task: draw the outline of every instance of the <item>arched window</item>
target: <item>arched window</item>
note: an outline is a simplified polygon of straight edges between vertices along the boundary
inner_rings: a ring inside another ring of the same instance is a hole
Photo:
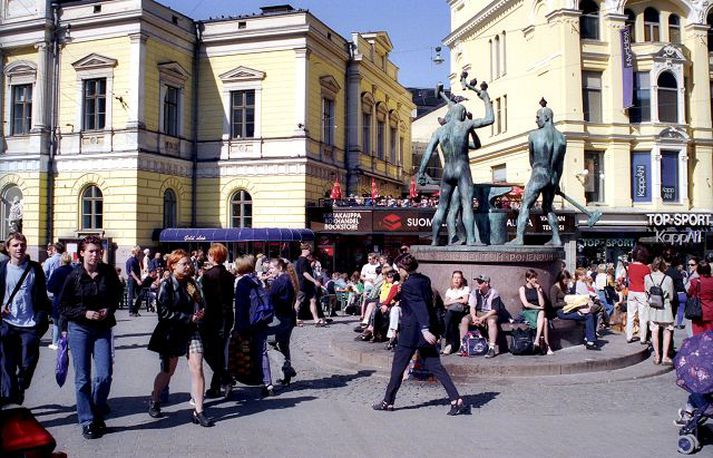
[[[580,9],[582,13],[580,20],[580,35],[582,39],[588,39],[599,40],[599,6],[592,0],[583,0],[580,4]]]
[[[681,32],[680,17],[674,14],[670,14],[668,22],[669,38],[669,43],[680,44],[681,42]]]
[[[232,196],[230,201],[231,221],[231,227],[238,228],[248,228],[252,227],[252,199],[249,193],[244,190],[237,190]]]
[[[678,93],[677,82],[674,76],[671,72],[666,71],[660,74],[657,84],[658,86],[658,108],[659,120],[663,122],[678,122],[678,104],[677,95]]]
[[[711,12],[707,17],[707,25],[709,26],[708,33],[708,48],[709,52],[713,52],[713,12]]]
[[[660,21],[659,16],[659,12],[655,8],[649,7],[644,10],[644,41],[649,42],[655,42],[659,41],[659,23]]]
[[[163,198],[163,227],[168,228],[177,227],[177,200],[175,192],[171,189],[167,189],[164,193]]]
[[[625,12],[626,18],[625,23],[627,28],[628,27],[630,31],[631,42],[633,43],[635,42],[636,16],[634,12],[630,9],[626,9]]]
[[[100,189],[94,185],[89,185],[83,192],[81,196],[82,209],[81,222],[81,230],[94,230],[103,228],[103,195]]]
[[[5,240],[9,234],[9,216],[11,207],[16,198],[22,200],[23,196],[22,192],[17,185],[11,184],[4,188],[0,197],[0,240]]]

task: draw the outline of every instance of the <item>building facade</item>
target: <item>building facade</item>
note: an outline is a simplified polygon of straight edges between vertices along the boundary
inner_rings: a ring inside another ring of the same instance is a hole
[[[3,198],[2,235],[6,234],[9,203],[19,194],[24,205],[23,232],[28,236],[34,256],[48,240],[75,239],[89,233],[101,234],[115,243],[117,260],[125,259],[131,245],[154,245],[156,230],[168,227],[306,227],[306,208],[327,195],[336,179],[351,193],[368,192],[373,177],[384,192],[400,192],[411,177],[410,127],[413,108],[410,93],[398,83],[398,70],[388,58],[392,47],[387,32],[355,33],[345,39],[307,11],[284,6],[263,8],[262,14],[197,21],[151,0],[118,0],[110,2],[64,2],[4,0],[0,4],[1,100],[3,129],[0,151],[0,190]]]
[[[505,181],[525,184],[530,172],[527,150],[527,135],[533,128],[539,100],[544,97],[554,112],[555,125],[567,136],[567,150],[561,186],[563,191],[593,209],[605,213],[600,223],[591,229],[580,223],[578,247],[573,240],[569,245],[568,255],[582,254],[585,239],[592,238],[605,247],[609,238],[625,238],[623,251],[653,229],[648,214],[710,213],[713,208],[713,149],[711,53],[713,49],[711,1],[647,1],[635,2],[584,0],[506,0],[490,2],[479,0],[448,0],[451,11],[451,32],[444,40],[452,52],[450,82],[454,93],[464,95],[457,78],[466,69],[472,76],[488,82],[495,113],[495,124],[478,132],[484,147],[470,156],[475,181]],[[659,228],[674,233],[701,229],[685,225]],[[705,250],[705,238],[713,229],[704,227],[700,246],[683,249]],[[476,115],[483,110],[478,99],[466,102]],[[558,207],[570,208],[568,203],[560,201]],[[597,251],[599,260],[606,250]]]

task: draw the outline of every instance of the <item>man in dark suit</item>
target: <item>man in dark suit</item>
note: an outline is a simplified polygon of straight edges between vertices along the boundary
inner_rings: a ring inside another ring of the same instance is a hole
[[[393,359],[390,379],[383,401],[372,406],[375,410],[392,411],[396,395],[401,385],[403,374],[415,352],[418,351],[423,361],[424,368],[434,374],[447,391],[452,406],[447,415],[457,415],[467,413],[470,406],[465,405],[450,377],[440,362],[440,357],[435,345],[438,340],[437,322],[430,279],[426,276],[417,272],[418,262],[412,254],[403,254],[397,258],[396,264],[403,279],[400,291],[400,305],[402,309],[402,314],[399,330],[398,343]]]

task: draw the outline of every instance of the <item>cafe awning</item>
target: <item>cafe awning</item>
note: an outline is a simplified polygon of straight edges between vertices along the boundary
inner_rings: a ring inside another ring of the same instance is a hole
[[[161,231],[159,237],[159,241],[163,243],[196,242],[240,242],[263,241],[294,242],[310,241],[314,240],[314,232],[309,229],[271,228],[166,228]]]

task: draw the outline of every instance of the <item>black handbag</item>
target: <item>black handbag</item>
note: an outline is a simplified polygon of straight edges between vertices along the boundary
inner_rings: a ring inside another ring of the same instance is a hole
[[[684,315],[686,319],[693,320],[697,321],[702,319],[702,307],[699,295],[700,295],[700,280],[697,284],[696,293],[694,296],[688,298],[685,305],[684,311]]]

